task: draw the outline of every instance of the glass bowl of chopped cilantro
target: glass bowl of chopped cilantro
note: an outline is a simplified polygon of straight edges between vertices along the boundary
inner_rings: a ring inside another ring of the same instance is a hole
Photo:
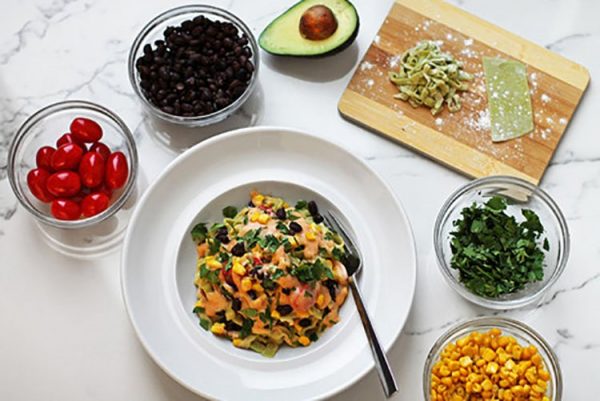
[[[545,291],[560,277],[567,263],[570,242],[566,220],[554,200],[543,190],[519,178],[504,176],[493,176],[472,181],[452,194],[442,207],[434,226],[434,246],[441,272],[452,288],[469,301],[488,308],[504,310],[518,308],[540,301]]]

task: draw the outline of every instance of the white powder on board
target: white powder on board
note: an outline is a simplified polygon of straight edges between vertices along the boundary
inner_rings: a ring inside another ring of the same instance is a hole
[[[371,70],[374,66],[373,64],[368,61],[365,60],[361,65],[360,67],[361,71]]]
[[[479,111],[476,114],[471,116],[466,122],[469,127],[477,131],[489,131],[491,128],[491,123],[489,109],[485,108],[487,109]]]
[[[544,93],[541,96],[541,100],[544,104],[548,104],[551,100],[551,97]]]
[[[463,43],[464,43],[464,46],[468,46],[467,47],[472,45],[474,41],[473,40],[472,38],[468,38],[466,39],[465,39]]]
[[[562,125],[566,125],[567,123],[567,119],[563,117],[564,118],[560,118],[559,121],[559,123]]]
[[[376,35],[374,38],[373,42],[378,45],[380,42],[380,35]]]
[[[435,119],[435,123],[438,127],[442,126],[444,121],[443,120],[443,119],[438,117],[438,118]]]
[[[374,85],[374,81],[373,79],[369,79],[366,83],[368,87],[372,87]]]
[[[396,55],[391,57],[388,59],[388,63],[391,69],[397,67],[401,59],[401,55]]]

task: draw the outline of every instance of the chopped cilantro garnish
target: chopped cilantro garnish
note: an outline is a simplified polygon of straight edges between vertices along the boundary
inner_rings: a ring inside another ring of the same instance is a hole
[[[211,324],[211,322],[209,320],[205,319],[200,319],[199,325],[200,323],[200,325],[203,329],[208,331]]]
[[[253,325],[253,320],[249,319],[244,319],[243,323],[242,328],[240,331],[240,338],[243,339],[250,335]]]
[[[205,241],[207,233],[207,231],[205,223],[199,223],[195,225],[191,231],[191,235],[193,240],[197,243],[201,243]]]
[[[238,211],[236,207],[232,206],[226,206],[222,211],[223,216],[227,218],[234,218],[238,213]]]
[[[298,200],[295,206],[295,209],[299,210],[307,208],[307,202],[303,200]]]
[[[244,315],[249,318],[255,317],[257,314],[257,310],[252,308],[248,308],[240,311],[240,313]]]
[[[193,312],[194,314],[203,313],[205,312],[205,309],[201,307],[195,307],[193,310]]]

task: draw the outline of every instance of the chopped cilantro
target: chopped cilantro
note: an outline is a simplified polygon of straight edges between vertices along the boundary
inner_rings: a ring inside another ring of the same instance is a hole
[[[513,293],[525,287],[528,283],[542,280],[544,276],[544,253],[542,249],[549,250],[549,244],[546,237],[541,247],[539,245],[544,229],[536,213],[525,208],[521,212],[525,220],[519,223],[514,216],[506,214],[507,202],[505,198],[495,195],[483,205],[474,204],[461,210],[461,217],[453,222],[456,231],[450,233],[452,254],[451,267],[459,271],[459,279],[469,290],[478,295],[488,297],[497,297],[503,294]]]
[[[205,319],[200,319],[199,325],[200,323],[200,325],[203,329],[208,331],[211,324],[211,322],[209,320]]]
[[[249,318],[255,317],[257,314],[257,310],[252,308],[248,308],[240,311],[240,313],[244,315]]]
[[[243,339],[250,335],[253,325],[253,321],[250,319],[244,319],[243,323],[242,328],[240,331],[240,338]]]
[[[197,243],[201,243],[205,241],[207,233],[207,231],[205,223],[199,223],[195,225],[191,231],[191,235],[193,240]]]
[[[236,207],[232,206],[226,206],[222,211],[223,216],[227,218],[234,218],[238,213],[238,211]]]
[[[205,312],[205,309],[201,307],[195,307],[193,310],[193,312],[194,314],[203,313]]]
[[[295,206],[295,209],[299,210],[307,208],[308,203],[304,200],[298,200]]]

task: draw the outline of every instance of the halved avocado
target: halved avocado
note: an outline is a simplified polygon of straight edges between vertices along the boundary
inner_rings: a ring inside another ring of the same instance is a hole
[[[301,0],[270,23],[259,36],[259,45],[267,52],[275,55],[309,57],[324,56],[334,54],[348,47],[356,38],[359,28],[359,19],[356,9],[348,0]]]

